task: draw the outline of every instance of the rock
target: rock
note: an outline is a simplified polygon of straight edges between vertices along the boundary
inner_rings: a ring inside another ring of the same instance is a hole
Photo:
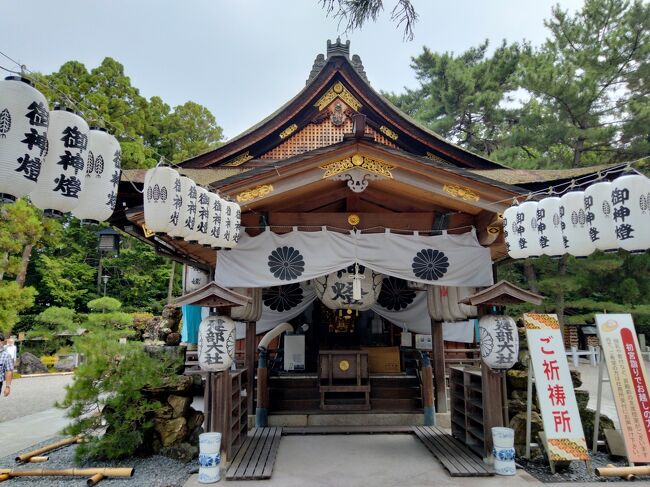
[[[164,378],[162,384],[157,387],[144,387],[143,392],[148,395],[152,396],[168,394],[187,396],[191,394],[191,391],[193,382],[192,378],[188,376],[179,375],[168,378]]]
[[[190,408],[190,410],[187,416],[188,420],[187,419],[188,429],[192,431],[197,428],[202,426],[205,418],[203,413]]]
[[[526,331],[524,327],[518,327],[517,329],[519,336],[519,350],[522,351],[527,351],[528,349],[528,344],[527,340]]]
[[[173,416],[171,417],[177,418],[182,416],[186,417],[193,399],[192,397],[175,395],[170,395],[167,400],[173,411]]]
[[[507,370],[507,383],[510,388],[516,390],[527,391],[528,371],[527,370]]]
[[[518,456],[522,456],[525,454],[526,444],[526,412],[522,412],[514,416],[510,422],[509,427],[514,430],[514,443],[516,452]],[[539,432],[543,430],[543,423],[540,415],[535,412],[531,412],[531,441],[536,442],[541,444],[539,438]],[[531,457],[535,458],[543,455],[539,449],[531,449]]]
[[[154,419],[154,427],[160,438],[163,447],[169,447],[184,440],[187,436],[188,432],[187,425],[187,420],[183,417],[172,419]]]
[[[527,410],[527,404],[526,400],[513,399],[508,401],[508,411],[510,419],[511,419],[518,414],[523,412],[525,414]],[[537,406],[534,402],[532,405],[532,412],[538,412]]]
[[[167,404],[162,404],[161,407],[154,412],[154,417],[160,419],[172,419],[174,416],[174,411],[171,405]]]
[[[181,340],[181,336],[178,332],[173,332],[168,334],[165,341],[166,345],[171,346],[175,346],[179,345]]]
[[[576,389],[575,392],[576,399],[578,408],[580,410],[586,409],[589,399],[589,391],[585,390],[580,390]]]
[[[525,402],[527,398],[527,392],[525,389],[524,391],[518,390],[511,390],[509,394],[509,397],[514,400],[520,400]]]
[[[76,366],[76,361],[74,356],[68,356],[62,359],[61,359],[53,366],[57,371],[62,372],[66,372],[73,371]]]
[[[588,448],[592,448],[594,429],[595,411],[587,408],[579,411],[585,437]],[[600,417],[599,434],[598,440],[605,440],[604,429],[615,429],[613,421],[608,417],[601,413]]]
[[[196,457],[197,457],[199,452],[199,448],[189,443],[184,442],[170,447],[163,448],[160,450],[160,454],[172,459],[180,461],[184,463],[188,463]]]
[[[43,373],[48,373],[48,369],[37,357],[30,353],[26,352],[21,354],[19,360],[20,362],[15,370],[22,375],[36,374]]]
[[[575,389],[579,388],[582,384],[581,378],[581,374],[578,370],[572,369],[571,368],[570,372],[573,385],[574,389]]]
[[[182,320],[182,314],[181,309],[182,308],[168,305],[163,308],[162,315],[163,320],[166,321],[166,327],[172,332],[178,332],[180,329],[180,324]]]

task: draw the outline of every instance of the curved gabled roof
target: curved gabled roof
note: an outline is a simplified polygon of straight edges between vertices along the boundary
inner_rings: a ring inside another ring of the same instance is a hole
[[[183,162],[182,166],[188,168],[207,168],[221,166],[241,166],[251,160],[260,158],[271,150],[294,137],[305,127],[323,115],[323,111],[331,101],[340,98],[354,111],[366,115],[368,126],[377,132],[385,134],[390,143],[402,150],[418,156],[423,156],[458,167],[477,169],[504,169],[502,165],[455,145],[408,116],[370,86],[366,78],[359,56],[349,57],[349,41],[344,45],[337,40],[336,44],[328,41],[327,57],[321,55],[317,57],[306,85],[298,94],[265,119],[216,149]]]

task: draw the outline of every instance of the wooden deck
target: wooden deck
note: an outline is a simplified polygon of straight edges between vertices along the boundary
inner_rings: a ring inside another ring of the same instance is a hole
[[[487,465],[475,454],[466,446],[448,434],[436,427],[426,427],[414,426],[413,431],[420,440],[427,448],[440,462],[452,477],[466,477],[493,476],[494,472],[492,468]]]
[[[255,480],[268,479],[271,477],[277,454],[282,434],[282,427],[271,427],[269,428],[256,428],[251,432],[235,455],[226,474],[226,480]]]

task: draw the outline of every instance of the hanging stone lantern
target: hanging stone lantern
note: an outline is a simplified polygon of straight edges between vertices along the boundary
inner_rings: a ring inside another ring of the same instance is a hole
[[[144,211],[145,223],[150,231],[157,233],[164,233],[167,231],[170,213],[174,183],[179,176],[177,171],[168,167],[157,166],[148,170],[145,176],[144,191]]]
[[[27,79],[11,75],[0,82],[0,202],[11,202],[30,193],[36,186],[47,150],[47,133],[49,122],[49,109],[46,99]]]
[[[199,366],[203,371],[216,372],[228,370],[235,359],[236,323],[230,318],[226,316],[210,315],[200,323],[198,335],[198,358]]]
[[[314,288],[318,297],[324,305],[331,309],[346,309],[362,311],[367,310],[376,302],[381,291],[383,276],[364,266],[358,266],[357,279],[360,283],[360,293],[355,297],[354,292],[355,265],[352,265],[345,269],[314,279]]]
[[[610,198],[612,215],[615,235],[619,245],[622,249],[633,252],[643,252],[650,247],[650,181],[647,177],[637,174],[627,174],[616,179],[612,182]]]
[[[595,251],[595,245],[589,235],[589,228],[587,224],[587,215],[585,209],[584,191],[572,191],[563,195],[560,199],[560,216],[563,240],[564,246],[567,253],[577,257],[586,257]]]
[[[41,169],[41,173],[33,190],[30,194],[30,199],[35,206],[43,211],[49,216],[60,216],[75,209],[78,205],[85,185],[85,166],[88,147],[88,140],[89,128],[84,119],[69,110],[55,108],[49,115],[49,125],[47,133],[47,151]]]
[[[478,324],[479,328],[481,356],[483,363],[491,369],[510,369],[518,361],[519,343],[519,338],[515,321],[511,317],[504,315],[486,315],[481,317]]]
[[[96,223],[107,220],[113,213],[116,205],[121,169],[121,152],[120,145],[116,138],[109,134],[103,129],[92,128],[89,132],[88,139],[88,149],[86,165],[84,190],[79,197],[79,204],[71,213],[84,223]]]

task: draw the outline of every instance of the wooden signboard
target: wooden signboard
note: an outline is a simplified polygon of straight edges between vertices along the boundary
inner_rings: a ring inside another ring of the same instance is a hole
[[[548,457],[551,462],[582,460],[590,460],[580,418],[557,315],[553,314],[544,314],[526,313],[524,317],[531,361],[535,378],[536,389],[544,427]]]
[[[632,319],[631,314],[596,314],[595,318],[600,342],[606,362],[617,411],[620,420],[622,432],[627,451],[628,461],[634,463],[650,463],[650,399],[646,372],[643,359],[639,351],[639,346]]]

